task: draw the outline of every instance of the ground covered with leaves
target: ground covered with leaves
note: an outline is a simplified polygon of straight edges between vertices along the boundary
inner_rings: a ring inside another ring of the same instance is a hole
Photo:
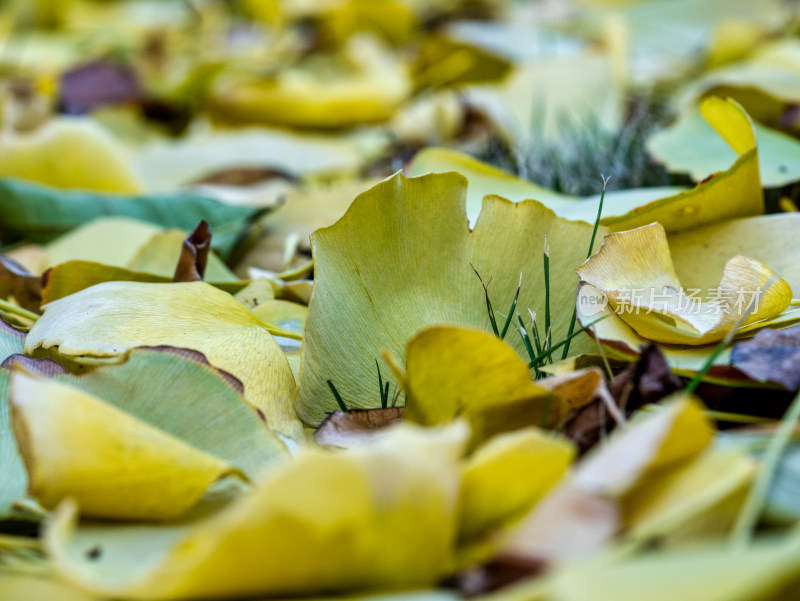
[[[319,0],[5,1],[0,7],[0,599],[6,601],[317,599],[451,601],[777,601],[800,598],[800,66],[799,7],[793,0]]]

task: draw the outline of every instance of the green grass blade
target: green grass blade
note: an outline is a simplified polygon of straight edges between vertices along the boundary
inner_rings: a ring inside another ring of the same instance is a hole
[[[340,394],[333,383],[329,378],[327,383],[338,405],[343,412],[348,410]]]
[[[610,178],[606,178],[601,175],[603,179],[603,188],[602,190],[595,222],[587,255],[587,260],[591,257],[596,238],[601,218],[607,184]],[[573,333],[576,322],[576,310],[574,307],[567,336],[569,336]],[[562,360],[567,358],[569,350],[569,343],[567,343],[562,353]]]
[[[517,303],[521,288],[522,275],[520,272],[520,277],[518,286],[510,308],[507,315],[504,325],[500,334],[500,338],[504,339],[506,335],[510,325],[512,321],[513,316],[516,310]]]
[[[549,270],[549,250],[546,233],[545,235],[544,244],[543,264],[544,272],[545,294],[545,340],[544,344],[545,348],[549,348],[551,344],[551,326],[550,303],[550,279]]]
[[[495,335],[499,337],[500,335],[490,298],[488,290],[488,287],[491,283],[492,279],[490,278],[488,282],[484,283],[479,273],[471,262],[470,265],[477,276],[484,290],[487,309],[492,329]]]
[[[529,313],[531,318],[531,329],[533,336],[536,351],[537,355],[542,353],[544,349],[542,347],[540,335],[538,330],[538,326],[535,313],[529,309]]]
[[[386,409],[388,402],[388,393],[384,395],[384,385],[380,368],[380,367],[378,362],[376,358],[376,366],[378,374],[379,386],[379,391],[381,402],[381,407]]]

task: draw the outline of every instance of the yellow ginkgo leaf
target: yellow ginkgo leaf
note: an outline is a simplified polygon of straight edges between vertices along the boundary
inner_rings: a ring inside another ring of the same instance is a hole
[[[135,271],[165,276],[171,278],[174,274],[181,252],[183,242],[186,238],[187,233],[176,229],[170,229],[157,232],[140,247],[125,267]],[[238,279],[213,251],[209,251],[203,279],[209,282],[232,282]]]
[[[358,196],[346,213],[335,225],[315,231],[312,237],[315,271],[314,290],[305,329],[297,411],[304,422],[316,425],[338,406],[327,383],[330,379],[349,408],[378,407],[376,361],[386,349],[402,360],[408,339],[424,327],[447,324],[486,329],[489,324],[484,290],[472,267],[491,283],[489,290],[495,309],[507,310],[523,277],[517,306],[544,315],[542,251],[546,236],[550,251],[550,294],[552,341],[565,338],[572,316],[576,279],[573,270],[584,259],[592,237],[592,226],[560,219],[536,200],[514,204],[497,197],[486,197],[478,223],[470,231],[465,214],[466,179],[454,172],[410,178],[397,174]],[[518,330],[509,328],[505,341],[522,356],[528,356]],[[574,339],[570,350],[577,351],[591,341]],[[532,408],[531,419],[541,410]],[[537,387],[529,382],[532,394]]]
[[[702,181],[711,173],[725,170],[735,160],[738,153],[719,136],[717,132],[693,105],[683,112],[673,124],[651,136],[647,142],[647,150],[672,172],[689,174],[695,181]],[[766,188],[778,188],[800,180],[800,142],[791,136],[754,122],[753,126],[757,138],[761,184]]]
[[[547,585],[545,599],[563,601],[668,601],[783,601],[795,597],[799,583],[800,563],[800,547],[796,534],[789,537],[776,536],[741,549],[720,543],[689,547],[661,552],[645,553],[622,561],[606,556],[561,570]]]
[[[202,282],[159,284],[135,282],[108,282],[90,287],[46,305],[44,313],[26,337],[26,354],[38,348],[55,348],[64,356],[118,357],[134,347],[166,345],[202,351],[212,365],[227,371],[243,382],[245,399],[262,411],[269,427],[286,436],[302,439],[302,428],[294,410],[295,381],[285,356],[262,322],[230,295]]]
[[[729,97],[742,104],[755,120],[772,127],[781,127],[785,112],[800,98],[800,43],[792,37],[784,37],[762,45],[744,59],[707,72],[697,79],[689,83],[680,93],[680,102],[685,106],[690,106],[699,98],[712,94]]]
[[[675,344],[701,345],[720,340],[736,325],[744,326],[776,317],[788,307],[792,299],[792,292],[787,283],[765,265],[739,254],[726,263],[718,288],[710,290],[687,290],[682,287],[674,268],[664,227],[655,223],[634,230],[609,234],[598,252],[577,269],[582,281],[600,292],[616,315],[642,337],[652,340]],[[578,299],[588,298],[588,288]]]
[[[330,226],[344,215],[354,198],[379,182],[379,179],[338,180],[333,182],[310,182],[301,188],[290,191],[286,194],[283,204],[260,219],[259,225],[265,229],[265,234],[244,258],[241,265],[245,267],[254,266],[279,272],[286,268],[287,258],[287,246],[292,246],[294,240],[297,249],[310,251],[309,235],[317,229]]]
[[[714,174],[690,190],[675,187],[638,189],[606,193],[601,223],[614,231],[626,230],[658,221],[671,233],[726,219],[762,214],[764,210],[763,193],[761,187],[755,134],[747,113],[734,101],[712,97],[704,100],[700,107],[702,115],[733,150],[738,158],[727,170]],[[477,218],[481,198],[487,194],[496,194],[515,202],[533,198],[540,201],[561,217],[593,223],[596,217],[598,203],[559,194],[450,150],[427,148],[416,156],[409,169],[411,175],[454,170],[468,178],[471,192],[468,198],[468,215],[472,223]]]
[[[387,120],[412,90],[411,81],[404,64],[397,57],[370,38],[353,35],[344,46],[342,57],[336,57],[326,64],[326,69],[291,67],[277,74],[274,79],[250,78],[231,81],[216,92],[211,102],[211,108],[221,119],[237,122],[257,122],[299,127],[334,128]]]
[[[800,249],[796,232],[800,222],[800,214],[783,214],[752,217],[726,221],[668,235],[669,247],[678,279],[686,289],[708,290],[718,285],[726,264],[735,254],[743,254],[770,267],[794,290],[800,289],[800,263],[795,259]],[[603,296],[599,291],[592,293],[584,288],[578,296],[577,313],[579,322],[585,325],[604,314],[609,316],[592,327],[593,335],[601,341],[609,355],[626,360],[634,360],[646,339],[639,335],[607,306],[598,313],[599,306],[587,304],[590,299],[603,300]],[[676,373],[690,375],[702,368],[712,350],[710,345],[692,346],[660,345],[671,367]],[[729,381],[743,378],[740,373],[728,367],[730,353],[728,348],[715,359],[715,364],[707,374],[709,379]],[[786,327],[800,319],[800,309],[792,307],[768,322],[752,324],[741,329],[740,333],[746,336],[748,330],[767,325],[771,327]]]
[[[29,601],[35,599],[57,599],[61,601],[98,601],[97,597],[91,596],[75,587],[70,586],[56,580],[37,576],[18,574],[0,574],[0,597],[6,601]]]
[[[623,511],[625,518],[628,538],[642,540],[659,540],[662,545],[699,539],[728,532],[734,523],[750,489],[756,470],[756,462],[741,450],[720,450],[710,449],[703,453],[684,468],[644,487],[628,498]]]
[[[536,428],[525,428],[515,432],[499,435],[491,439],[477,450],[467,461],[463,470],[460,504],[461,525],[460,530],[461,538],[467,540],[473,537],[507,525],[520,518],[563,477],[575,455],[575,446],[568,441],[546,433]]]
[[[157,528],[128,525],[77,524],[77,507],[67,502],[56,511],[46,530],[46,545],[60,575],[95,594],[116,598],[172,600],[205,598],[219,599],[359,591],[365,589],[434,586],[452,563],[457,529],[457,507],[460,478],[459,463],[468,429],[463,422],[444,429],[429,430],[402,424],[367,447],[339,453],[307,448],[293,461],[268,474],[255,490],[205,518]],[[102,548],[101,556],[87,558],[87,549]]]
[[[163,229],[150,223],[127,217],[113,216],[96,219],[50,242],[46,247],[47,259],[46,266],[49,267],[74,260],[91,261],[106,265],[124,268],[137,272],[172,278],[181,252],[182,243],[188,233],[175,229]],[[208,256],[204,280],[212,282],[229,282],[237,279],[212,250]]]
[[[72,188],[124,194],[134,194],[140,191],[141,187],[121,149],[114,143],[114,139],[94,121],[82,118],[65,118],[51,121],[32,133],[13,136],[0,144],[0,177],[14,177],[59,188]]]
[[[532,381],[530,370],[524,360],[507,344],[492,334],[479,330],[450,326],[434,326],[423,330],[410,340],[407,347],[405,384],[406,398],[405,419],[426,425],[440,425],[460,416],[468,420],[472,427],[472,440],[475,445],[497,433],[542,423],[551,393]],[[552,411],[551,418],[560,413],[557,409]]]
[[[563,560],[586,556],[607,546],[628,520],[628,507],[636,506],[637,499],[660,481],[690,464],[712,441],[713,431],[698,402],[686,399],[677,399],[665,404],[653,415],[645,415],[617,433],[607,445],[597,447],[580,464],[572,475],[539,503],[514,531],[502,553],[539,559]],[[647,501],[655,503],[651,496]]]
[[[197,503],[213,482],[235,471],[227,463],[203,452],[180,440],[149,425],[77,388],[54,381],[39,380],[18,372],[12,375],[10,400],[14,433],[28,474],[29,492],[45,509],[53,509],[66,498],[73,498],[86,516],[109,519],[160,520],[180,516]]]
[[[99,261],[107,265],[127,267],[136,252],[162,229],[154,224],[128,217],[110,216],[93,220],[57,238],[46,245],[46,259],[45,268],[72,260]]]

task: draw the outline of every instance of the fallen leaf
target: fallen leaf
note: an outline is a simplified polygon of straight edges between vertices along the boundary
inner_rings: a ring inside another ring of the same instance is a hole
[[[32,274],[10,257],[6,255],[0,255],[0,297],[6,299],[12,296],[20,306],[34,312],[39,312],[42,298],[42,287],[41,278]]]
[[[242,77],[219,86],[214,92],[210,105],[212,111],[218,118],[235,123],[261,123],[299,127],[336,128],[383,121],[389,118],[411,91],[411,82],[405,66],[397,57],[372,38],[353,35],[343,46],[344,61],[332,57],[322,70],[313,68],[313,64],[288,65],[271,78],[257,77]],[[345,60],[350,62],[349,68],[341,66]]]
[[[452,557],[456,533],[456,509],[459,485],[458,465],[467,431],[461,423],[444,430],[423,430],[404,424],[366,448],[338,453],[307,448],[293,461],[270,473],[251,493],[202,518],[157,529],[148,526],[77,523],[77,507],[66,502],[53,514],[44,537],[58,574],[88,591],[105,596],[172,600],[176,599],[303,595],[384,588],[433,586],[444,574]],[[96,559],[87,558],[87,550],[100,547],[104,552]],[[139,542],[135,545],[124,543],[133,537]]]
[[[422,330],[409,340],[406,352],[406,374],[402,383],[406,394],[404,419],[429,426],[445,424],[460,416],[470,423],[472,432],[471,445],[476,446],[496,434],[528,426],[544,424],[550,426],[557,424],[562,409],[551,392],[532,381],[529,367],[510,346],[491,333],[466,328],[449,326],[434,326]],[[548,400],[556,400],[551,412],[548,406]]]
[[[553,341],[565,336],[572,312],[573,276],[569,271],[585,258],[585,248],[575,240],[591,241],[591,226],[561,220],[536,201],[514,204],[492,196],[486,199],[480,220],[473,231],[468,231],[464,209],[466,180],[457,174],[432,175],[407,179],[398,174],[359,196],[342,219],[333,226],[319,230],[312,236],[315,264],[314,292],[304,334],[303,355],[297,412],[307,424],[319,424],[337,405],[326,382],[331,379],[350,408],[377,407],[375,361],[386,348],[401,359],[408,339],[423,327],[438,324],[455,324],[486,329],[488,321],[484,292],[469,263],[486,278],[493,277],[490,291],[496,307],[504,309],[514,296],[522,272],[523,283],[518,305],[544,315],[542,255],[529,249],[546,234],[550,248],[550,297]],[[510,330],[509,341],[521,356],[525,351],[519,336]],[[582,340],[573,340],[572,350],[580,352]]]
[[[120,104],[135,103],[141,100],[143,96],[139,81],[134,70],[123,64],[99,60],[89,62],[66,71],[61,76],[59,91],[59,102],[64,112],[73,115],[90,113],[94,109],[107,104]]]
[[[142,188],[118,142],[99,123],[87,118],[59,118],[50,121],[33,132],[25,134],[12,134],[4,140],[0,149],[3,159],[0,171],[0,178],[14,178],[62,189],[78,189],[117,194],[137,194]],[[15,212],[24,211],[19,206]],[[8,212],[3,211],[4,219]]]
[[[127,196],[78,191],[59,191],[27,182],[5,178],[0,181],[0,210],[3,215],[4,231],[9,234],[17,234],[38,242],[48,242],[60,235],[99,217],[116,216],[134,218],[168,228],[176,228],[188,232],[201,220],[206,220],[215,232],[215,247],[223,257],[230,253],[246,225],[265,211],[252,207],[228,206],[212,198],[197,194],[187,193],[158,196]]]
[[[262,322],[231,296],[203,282],[160,284],[133,282],[108,282],[96,285],[48,304],[42,317],[35,323],[26,340],[26,354],[40,347],[47,349],[56,347],[59,354],[65,356],[117,357],[134,347],[165,345],[195,349],[203,353],[213,365],[231,373],[244,383],[246,400],[262,411],[269,427],[291,438],[302,438],[302,429],[294,410],[295,382],[285,356]]]
[[[746,112],[736,102],[709,97],[700,105],[703,116],[739,157],[728,169],[705,180],[693,189],[659,188],[609,192],[606,196],[600,223],[613,231],[627,230],[657,221],[669,232],[676,232],[727,219],[761,214],[765,209],[759,176],[757,146],[752,124]],[[515,202],[532,198],[537,199],[561,217],[594,223],[597,212],[597,203],[558,194],[452,151],[430,148],[420,152],[409,167],[409,174],[415,176],[427,173],[456,170],[469,179],[471,190],[468,199],[468,215],[472,224],[478,216],[481,198],[487,194],[497,194]]]
[[[721,451],[710,449],[701,454],[686,466],[648,484],[624,503],[625,539],[646,545],[651,544],[662,548],[672,545],[696,543],[730,533],[744,504],[757,472],[757,463],[740,450]]]
[[[743,255],[738,255],[729,260],[724,269],[721,282],[715,289],[694,291],[684,289],[675,272],[664,228],[658,223],[628,231],[609,234],[598,252],[577,269],[584,287],[578,295],[578,303],[598,291],[614,315],[644,338],[673,344],[700,345],[720,340],[736,325],[761,327],[787,309],[792,298],[792,292],[787,283],[766,266]]]
[[[749,377],[760,382],[776,382],[788,390],[794,391],[800,388],[800,324],[780,330],[765,329],[758,332],[753,339],[736,344],[731,351],[731,365],[744,373]]]
[[[68,497],[76,501],[85,515],[103,519],[158,520],[180,516],[197,503],[212,483],[236,472],[228,464],[105,403],[98,398],[65,384],[33,378],[21,373],[13,373],[11,379],[10,404],[13,430],[28,476],[28,491],[45,509],[53,509]]]
[[[564,438],[529,427],[493,437],[468,458],[464,466],[460,500],[460,537],[464,540],[469,540],[502,527],[507,527],[522,517],[556,485],[566,473],[575,455],[575,447]]]
[[[157,193],[169,193],[188,185],[196,184],[210,175],[232,169],[275,169],[293,176],[308,178],[338,174],[354,174],[386,145],[382,136],[349,134],[326,135],[259,126],[191,132],[179,140],[161,140],[146,145],[136,156],[136,165],[150,191]]]
[[[679,102],[686,107],[702,96],[713,94],[724,95],[735,99],[742,104],[751,115],[760,122],[771,127],[780,127],[785,113],[800,97],[800,61],[798,57],[798,41],[791,38],[781,38],[767,43],[758,48],[744,59],[707,72],[685,86],[679,95]],[[789,129],[796,129],[796,125]]]
[[[653,415],[644,416],[620,432],[605,445],[597,448],[584,459],[570,477],[537,505],[512,533],[498,555],[560,562],[590,555],[608,546],[613,537],[620,531],[628,518],[625,509],[654,482],[685,466],[711,443],[713,432],[696,401],[676,399]]]
[[[736,153],[724,142],[696,108],[692,107],[680,115],[677,121],[669,127],[654,134],[649,140],[647,145],[649,152],[673,172],[688,173],[696,181],[703,181],[709,174],[726,170],[736,158]],[[760,177],[762,185],[769,188],[784,186],[800,179],[800,171],[797,166],[800,155],[800,143],[788,135],[754,122],[753,126],[757,140]]]
[[[721,543],[651,553],[621,561],[602,559],[571,567],[557,574],[547,588],[547,598],[568,601],[631,601],[640,599],[644,596],[653,601],[671,601],[678,599],[689,601],[742,601],[756,599],[767,601],[780,601],[797,588],[797,576],[800,559],[797,542],[793,537],[779,537],[770,541],[742,549],[732,549]]]
[[[135,218],[111,215],[92,219],[85,223],[74,228],[50,241],[45,247],[46,255],[45,267],[50,267],[73,260],[96,261],[101,258],[103,264],[120,267],[127,267],[140,248],[162,229],[155,224]]]
[[[171,347],[135,348],[124,355],[122,364],[97,367],[86,373],[76,376],[63,373],[45,373],[40,369],[46,360],[39,360],[35,371],[23,363],[25,370],[57,378],[59,382],[78,388],[172,436],[180,439],[208,454],[218,457],[254,479],[286,455],[286,448],[276,435],[265,427],[264,417],[245,401],[243,383],[229,373],[210,364],[205,356],[196,351]]]
[[[183,241],[180,254],[173,278],[174,282],[202,281],[204,275],[209,254],[212,235],[207,222],[201,221],[197,226]]]

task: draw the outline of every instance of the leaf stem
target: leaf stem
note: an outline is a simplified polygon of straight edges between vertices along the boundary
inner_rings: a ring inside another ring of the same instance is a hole
[[[0,310],[13,315],[35,322],[39,319],[39,315],[21,307],[4,299],[0,299]]]

